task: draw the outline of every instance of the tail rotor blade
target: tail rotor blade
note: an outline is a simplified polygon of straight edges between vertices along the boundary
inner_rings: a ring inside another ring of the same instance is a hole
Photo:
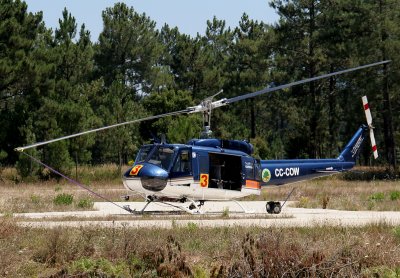
[[[364,109],[365,113],[368,126],[371,126],[372,124],[372,117],[369,107],[368,101],[366,96],[363,96],[362,99]]]
[[[370,137],[372,149],[375,160],[376,159],[378,158],[378,153],[376,144],[374,134],[374,132],[372,128],[370,128]]]
[[[379,158],[378,157],[378,153],[375,139],[372,122],[372,117],[368,102],[367,97],[363,95],[362,100],[364,109],[368,126],[369,128],[369,132],[371,143],[372,151],[375,159]]]

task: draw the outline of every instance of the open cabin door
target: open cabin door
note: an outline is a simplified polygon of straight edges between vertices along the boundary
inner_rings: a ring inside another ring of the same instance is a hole
[[[230,190],[236,190],[240,191],[242,186],[242,178],[241,174],[242,170],[242,166],[241,157],[236,155],[225,154],[217,153],[209,153],[209,188],[216,188]]]

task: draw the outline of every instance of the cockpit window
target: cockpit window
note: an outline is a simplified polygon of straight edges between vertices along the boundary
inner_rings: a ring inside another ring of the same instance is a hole
[[[150,163],[161,167],[166,170],[168,170],[171,164],[174,154],[174,149],[173,147],[169,147],[159,146],[151,155],[146,161]]]
[[[143,162],[145,161],[149,154],[153,146],[143,146],[140,150],[138,154],[136,159],[136,163]]]

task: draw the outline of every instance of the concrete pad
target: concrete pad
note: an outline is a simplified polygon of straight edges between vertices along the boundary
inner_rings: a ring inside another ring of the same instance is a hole
[[[150,216],[152,220],[140,215],[134,215],[121,208],[128,204],[132,210],[140,211],[146,203],[142,202],[117,202],[118,207],[110,203],[98,202],[94,204],[95,211],[54,212],[38,213],[26,213],[14,214],[15,219],[21,218],[18,224],[22,226],[47,228],[58,227],[79,227],[84,226],[91,227],[95,226],[108,227],[158,228],[170,228],[178,226],[187,226],[190,222],[200,227],[222,227],[249,226],[272,227],[306,227],[326,225],[343,226],[359,226],[383,223],[390,225],[400,225],[400,212],[387,211],[383,212],[373,211],[347,211],[297,208],[286,206],[282,209],[282,213],[278,215],[267,214],[265,210],[265,201],[240,202],[242,206],[253,213],[244,213],[241,207],[236,202],[206,202],[202,209],[206,215],[168,214],[172,212],[181,212],[176,208],[159,203],[151,203],[146,210],[156,212]],[[83,221],[57,221],[53,218],[61,219],[66,217],[88,218]],[[89,220],[98,217],[115,217],[115,220]],[[40,221],[24,220],[27,218],[32,219],[40,219]],[[119,220],[118,216],[123,216],[124,220]],[[221,216],[225,210],[225,217]]]

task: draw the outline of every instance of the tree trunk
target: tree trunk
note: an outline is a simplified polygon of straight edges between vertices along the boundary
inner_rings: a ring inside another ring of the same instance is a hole
[[[253,140],[256,136],[256,128],[255,119],[256,121],[255,116],[255,108],[254,99],[250,99],[251,113],[251,137]]]
[[[388,69],[388,65],[384,63],[383,68],[383,73],[384,75],[382,84],[383,102],[383,109],[384,107],[383,116],[384,131],[385,151],[385,155],[387,160],[389,164],[389,170],[396,171],[396,162],[395,145],[393,127],[393,118],[391,105],[390,100],[389,92]],[[385,44],[388,37],[387,31],[385,26],[381,26],[381,49],[383,61],[387,59],[386,50]],[[381,19],[382,24],[384,24],[385,15],[383,10],[384,8],[384,0],[379,0],[379,8]]]

